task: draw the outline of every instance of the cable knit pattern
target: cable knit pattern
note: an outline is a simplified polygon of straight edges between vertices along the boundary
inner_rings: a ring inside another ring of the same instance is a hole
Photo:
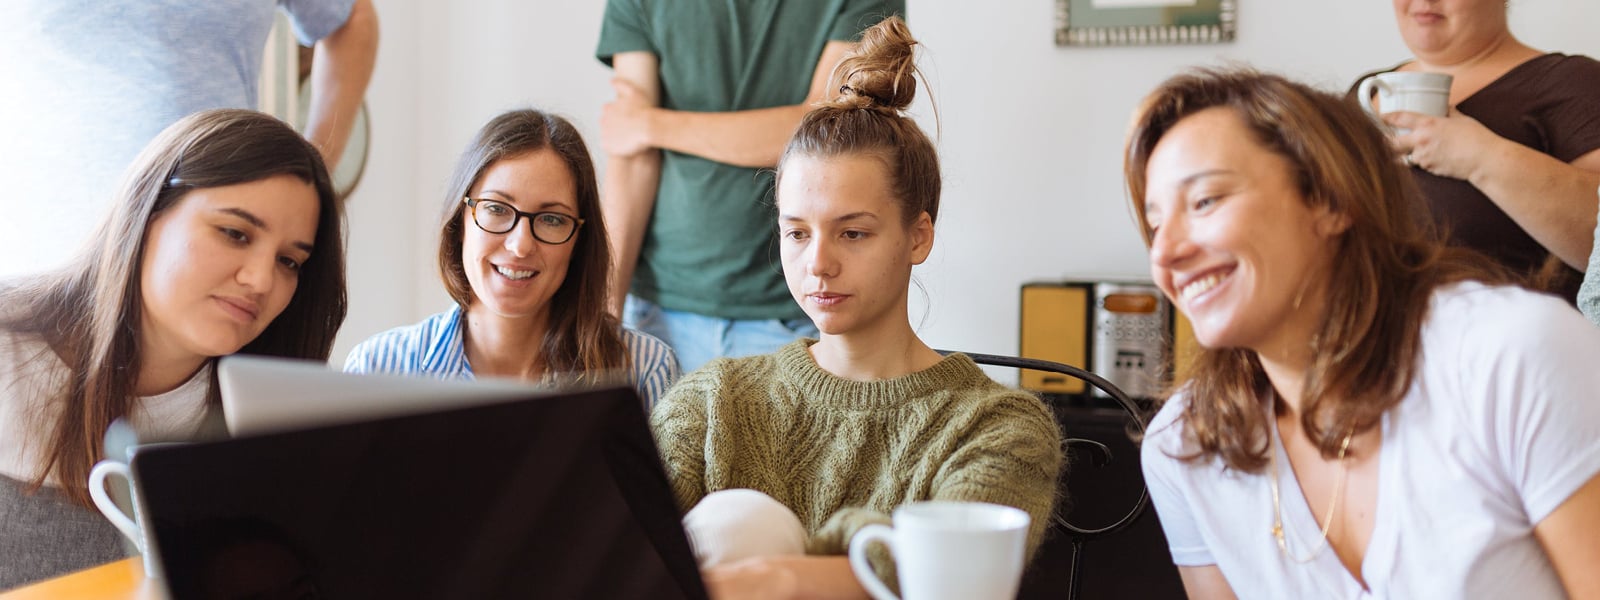
[[[842,379],[819,368],[807,350],[814,340],[800,340],[772,354],[738,359],[719,359],[683,378],[652,413],[652,425],[680,506],[685,512],[709,492],[744,487],[764,492],[795,511],[807,529],[809,554],[845,555],[850,537],[867,523],[888,523],[893,508],[909,502],[935,499],[991,502],[1021,508],[1033,517],[1027,548],[1031,557],[1050,521],[1058,473],[1063,464],[1059,430],[1051,413],[1036,397],[991,381],[970,358],[957,353],[922,371],[894,379],[865,382]]]

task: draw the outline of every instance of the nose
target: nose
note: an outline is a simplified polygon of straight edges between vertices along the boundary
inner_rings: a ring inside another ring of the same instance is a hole
[[[533,224],[531,218],[519,218],[512,230],[504,234],[504,247],[515,256],[520,257],[528,256],[533,250],[537,243],[532,232]]]
[[[252,253],[241,266],[237,274],[237,281],[244,287],[254,293],[265,294],[271,292],[276,281],[276,271],[278,264],[278,257],[275,251],[263,248],[263,251]]]
[[[1196,247],[1190,239],[1186,222],[1181,216],[1174,216],[1158,228],[1151,240],[1150,251],[1150,262],[1153,267],[1170,268],[1180,263],[1195,252]]]
[[[818,236],[808,249],[806,258],[807,274],[824,279],[837,275],[839,262],[835,256],[836,252],[831,242],[823,236]]]

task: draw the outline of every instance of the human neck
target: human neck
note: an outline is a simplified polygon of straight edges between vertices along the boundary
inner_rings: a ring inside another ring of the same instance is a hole
[[[838,377],[859,381],[870,381],[896,378],[929,368],[940,361],[942,357],[919,339],[911,328],[907,319],[887,326],[835,335],[823,334],[818,342],[810,347],[809,352],[820,368]]]
[[[1276,329],[1274,337],[1253,348],[1272,386],[1286,406],[1287,411],[1278,413],[1280,418],[1293,417],[1300,412],[1306,375],[1314,361],[1316,350],[1311,340],[1317,339],[1326,303],[1319,290],[1304,293],[1305,300],[1302,307],[1295,310],[1293,316]]]
[[[1523,44],[1508,32],[1492,41],[1476,52],[1446,49],[1435,52],[1416,52],[1416,70],[1456,75],[1486,67],[1496,67],[1501,71],[1538,54],[1538,51]]]
[[[140,368],[132,390],[136,396],[143,397],[158,395],[174,390],[192,378],[204,365],[209,357],[168,349],[162,349],[160,344],[146,343],[141,345]]]
[[[1273,388],[1282,402],[1282,407],[1275,412],[1278,419],[1288,419],[1292,421],[1299,415],[1303,400],[1305,376],[1310,364],[1309,360],[1286,360],[1270,358],[1266,355],[1258,353],[1258,358]]]
[[[468,361],[475,375],[519,378],[531,380],[540,378],[548,370],[540,354],[547,329],[548,312],[534,318],[508,318],[494,314],[478,305],[468,309],[464,318],[463,342]]]

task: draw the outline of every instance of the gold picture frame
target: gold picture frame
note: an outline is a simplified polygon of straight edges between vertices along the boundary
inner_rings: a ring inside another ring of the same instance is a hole
[[[1236,0],[1056,0],[1056,46],[1071,46],[1188,44],[1232,42],[1236,31]]]

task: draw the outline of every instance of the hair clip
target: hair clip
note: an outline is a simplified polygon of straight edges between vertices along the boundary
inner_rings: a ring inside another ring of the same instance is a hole
[[[839,94],[850,94],[866,98],[881,107],[885,107],[889,104],[877,96],[866,93],[848,84],[840,85]]]

